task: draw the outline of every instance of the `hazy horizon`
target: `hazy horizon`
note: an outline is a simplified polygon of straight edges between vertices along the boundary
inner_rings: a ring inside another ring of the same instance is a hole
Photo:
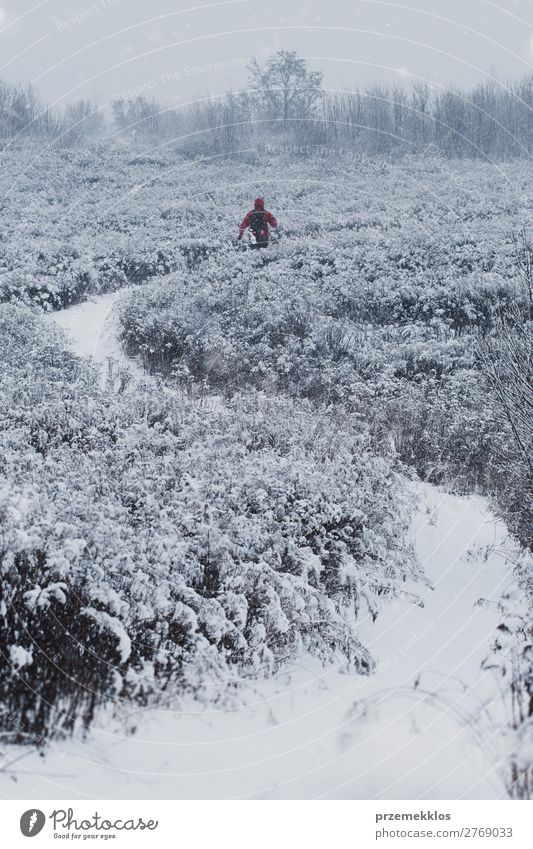
[[[0,34],[3,60],[0,66],[0,77],[9,82],[34,82],[46,102],[59,105],[83,97],[105,104],[117,97],[140,94],[178,105],[208,92],[215,95],[246,86],[248,60],[253,56],[264,58],[279,49],[295,50],[324,75],[324,86],[329,89],[344,89],[373,82],[401,83],[411,79],[424,79],[438,86],[469,86],[481,80],[496,77],[503,82],[529,74],[533,69],[533,9],[527,0],[507,0],[498,4],[489,0],[470,0],[468,6],[457,1],[415,0],[405,4],[394,0],[329,0],[311,0],[294,8],[279,0],[260,6],[250,0],[224,0],[215,3],[175,0],[47,0],[0,0]]]

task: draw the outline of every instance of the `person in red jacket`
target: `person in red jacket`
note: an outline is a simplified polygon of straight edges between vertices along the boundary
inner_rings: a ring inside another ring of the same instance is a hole
[[[269,238],[269,225],[275,228],[278,226],[275,218],[269,211],[265,210],[264,199],[258,196],[254,202],[254,209],[248,212],[240,224],[238,240],[242,239],[245,230],[249,228],[255,237],[255,242],[250,243],[252,248],[262,248],[268,246]]]

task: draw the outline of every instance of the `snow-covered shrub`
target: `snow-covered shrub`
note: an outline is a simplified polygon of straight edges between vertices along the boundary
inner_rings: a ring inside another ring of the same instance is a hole
[[[502,493],[501,501],[506,518],[512,530],[524,544],[533,550],[533,248],[524,237],[517,256],[517,264],[522,284],[508,309],[501,312],[492,332],[483,339],[480,352],[484,377],[491,390],[495,405],[495,411],[501,424],[509,430],[512,459],[510,470],[512,480]]]
[[[449,482],[462,492],[476,486],[495,491],[501,459],[508,455],[509,429],[496,416],[488,387],[476,361],[476,333],[454,330],[439,314],[438,299],[428,311],[428,320],[402,324],[360,322],[343,313],[338,295],[342,283],[311,279],[302,272],[284,280],[275,266],[242,261],[238,273],[228,280],[222,256],[216,268],[207,263],[193,279],[183,274],[132,292],[122,303],[120,313],[123,340],[127,351],[141,356],[146,366],[186,386],[196,381],[228,395],[252,387],[268,393],[308,398],[317,404],[338,403],[367,424],[375,445],[383,453],[392,450],[404,462],[415,467],[421,476],[436,483]],[[354,298],[359,301],[358,314],[378,316],[365,305],[376,297],[369,289],[353,286]],[[350,289],[345,286],[344,303]]]
[[[438,311],[435,304],[428,313],[433,319],[426,324],[419,320],[400,326],[386,322],[384,328],[343,313],[337,300],[339,283],[331,290],[325,281],[318,282],[303,274],[281,277],[275,264],[258,267],[251,261],[232,274],[223,264],[226,257],[222,254],[214,267],[208,262],[194,278],[182,275],[131,293],[121,309],[122,337],[128,352],[141,355],[147,368],[169,373],[173,370],[196,381],[206,381],[217,390],[234,391],[243,386],[250,386],[320,399],[349,401],[357,381],[386,372],[395,378],[410,381],[432,376],[437,379],[459,367],[472,365],[471,339],[455,338],[455,332],[445,320],[433,317]],[[371,315],[366,291],[354,287],[358,315]]]
[[[515,584],[504,592],[499,604],[501,618],[490,653],[483,664],[485,668],[494,670],[501,677],[502,687],[508,712],[508,724],[507,735],[510,742],[510,752],[506,782],[508,793],[511,798],[529,800],[533,799],[533,750],[531,745],[533,730],[533,626],[531,612],[533,608],[533,556],[524,549],[515,552]]]

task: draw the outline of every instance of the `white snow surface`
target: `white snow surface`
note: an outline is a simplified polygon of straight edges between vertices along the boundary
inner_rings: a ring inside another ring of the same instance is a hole
[[[127,290],[109,293],[61,311],[50,313],[49,317],[67,332],[74,350],[79,356],[89,356],[99,363],[105,363],[110,358],[117,361],[123,362],[125,358],[116,335],[116,325],[113,313],[113,307],[120,295]]]
[[[361,621],[359,634],[379,666],[369,678],[345,673],[307,657],[275,678],[244,685],[241,706],[233,710],[202,707],[190,700],[178,710],[135,710],[122,725],[103,716],[86,741],[76,739],[49,746],[43,758],[30,747],[21,759],[21,747],[4,748],[0,787],[2,798],[177,798],[482,799],[505,798],[504,773],[506,751],[505,712],[501,695],[505,682],[480,666],[489,652],[499,618],[497,601],[512,579],[512,568],[504,552],[507,528],[492,517],[483,498],[446,495],[430,485],[415,484],[420,502],[412,524],[412,541],[432,586],[406,586],[423,597],[423,608],[401,599],[386,605],[374,623],[369,616]],[[92,355],[101,362],[119,354],[107,319],[115,294],[53,316],[72,334],[75,351]],[[480,597],[489,603],[477,606]]]
[[[101,367],[102,385],[106,382],[107,376],[111,371],[115,372],[117,367],[127,367],[136,381],[149,379],[149,375],[144,371],[141,364],[126,356],[117,337],[117,324],[113,308],[121,296],[129,290],[127,286],[119,291],[94,297],[90,300],[63,310],[50,313],[47,316],[66,332],[73,349],[78,355],[89,357]]]

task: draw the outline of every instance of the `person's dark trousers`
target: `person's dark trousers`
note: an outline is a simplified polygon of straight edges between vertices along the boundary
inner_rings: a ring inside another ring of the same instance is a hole
[[[264,248],[268,247],[268,241],[259,241],[257,242],[249,244],[252,249],[257,249]]]

